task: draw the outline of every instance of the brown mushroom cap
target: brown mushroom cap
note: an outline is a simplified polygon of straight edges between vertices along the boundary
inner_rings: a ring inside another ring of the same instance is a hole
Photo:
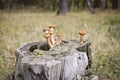
[[[81,35],[85,35],[87,33],[83,30],[80,30],[79,33]]]
[[[61,37],[62,35],[59,31],[57,34],[58,37]]]
[[[54,25],[50,25],[49,28],[54,28],[54,30],[56,26]]]
[[[44,38],[49,38],[50,36],[49,32],[48,34],[47,32],[44,36]]]
[[[45,28],[44,27],[43,32],[48,31],[49,31],[49,28]]]

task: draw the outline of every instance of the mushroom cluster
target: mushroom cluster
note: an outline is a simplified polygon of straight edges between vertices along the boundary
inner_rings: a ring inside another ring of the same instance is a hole
[[[55,25],[50,25],[49,28],[45,28],[44,27],[43,32],[45,32],[44,38],[46,38],[47,43],[49,47],[50,48],[51,48],[61,43],[62,39],[62,35],[59,31],[55,36],[54,31],[56,27]],[[83,36],[87,33],[83,30],[81,30],[79,31],[80,37],[80,44],[83,44],[84,43]]]
[[[45,32],[44,38],[46,38],[47,43],[49,47],[50,48],[54,47],[56,45],[60,44],[62,40],[61,36],[62,36],[60,32],[55,35],[54,32],[54,31],[56,27],[55,25],[50,25],[49,28],[45,28],[44,27],[43,32]]]

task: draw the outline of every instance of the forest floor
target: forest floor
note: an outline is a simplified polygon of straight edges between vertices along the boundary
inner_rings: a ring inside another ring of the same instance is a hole
[[[56,12],[37,12],[17,11],[0,11],[0,80],[4,80],[6,76],[12,72],[14,68],[15,64],[15,50],[21,46],[25,44],[30,42],[41,41],[45,40],[43,36],[43,28],[47,27],[52,24],[53,24],[57,25],[56,32],[61,32],[64,40],[68,39],[72,39],[79,40],[79,33],[78,35],[79,30],[84,29],[87,33],[84,37],[84,39],[90,39],[91,43],[92,54],[93,60],[91,71],[98,76],[99,76],[100,80],[120,80],[120,12],[107,10],[109,11],[102,12],[98,12],[94,14],[89,13],[89,11],[75,12],[70,12],[65,16],[56,16]]]

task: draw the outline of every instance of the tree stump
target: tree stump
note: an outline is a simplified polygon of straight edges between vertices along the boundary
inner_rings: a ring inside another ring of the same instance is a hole
[[[66,15],[67,9],[67,0],[59,0],[59,6],[58,4],[59,7],[58,8],[57,15]]]
[[[77,80],[77,76],[81,76],[85,74],[86,69],[89,63],[88,57],[90,41],[84,41],[84,43],[82,45],[78,42],[75,40],[70,40],[66,41],[62,41],[59,45],[57,45],[53,48],[49,49],[49,48],[46,43],[47,42],[35,42],[27,44],[16,50],[16,63],[14,73],[14,80]],[[35,53],[36,49],[40,54],[40,55],[35,54],[36,52]]]

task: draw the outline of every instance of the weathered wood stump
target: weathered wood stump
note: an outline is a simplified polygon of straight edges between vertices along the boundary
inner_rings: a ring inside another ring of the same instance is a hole
[[[89,62],[88,58],[89,50],[90,41],[85,41],[84,44],[80,45],[79,42],[78,42],[74,40],[70,40],[68,41],[63,41],[58,45],[53,48],[49,49],[46,43],[47,42],[35,42],[27,44],[16,50],[16,63],[14,73],[14,80],[77,80],[77,76],[81,76],[85,74],[86,69],[88,66]],[[43,55],[38,55],[34,54],[36,49],[37,50]]]

